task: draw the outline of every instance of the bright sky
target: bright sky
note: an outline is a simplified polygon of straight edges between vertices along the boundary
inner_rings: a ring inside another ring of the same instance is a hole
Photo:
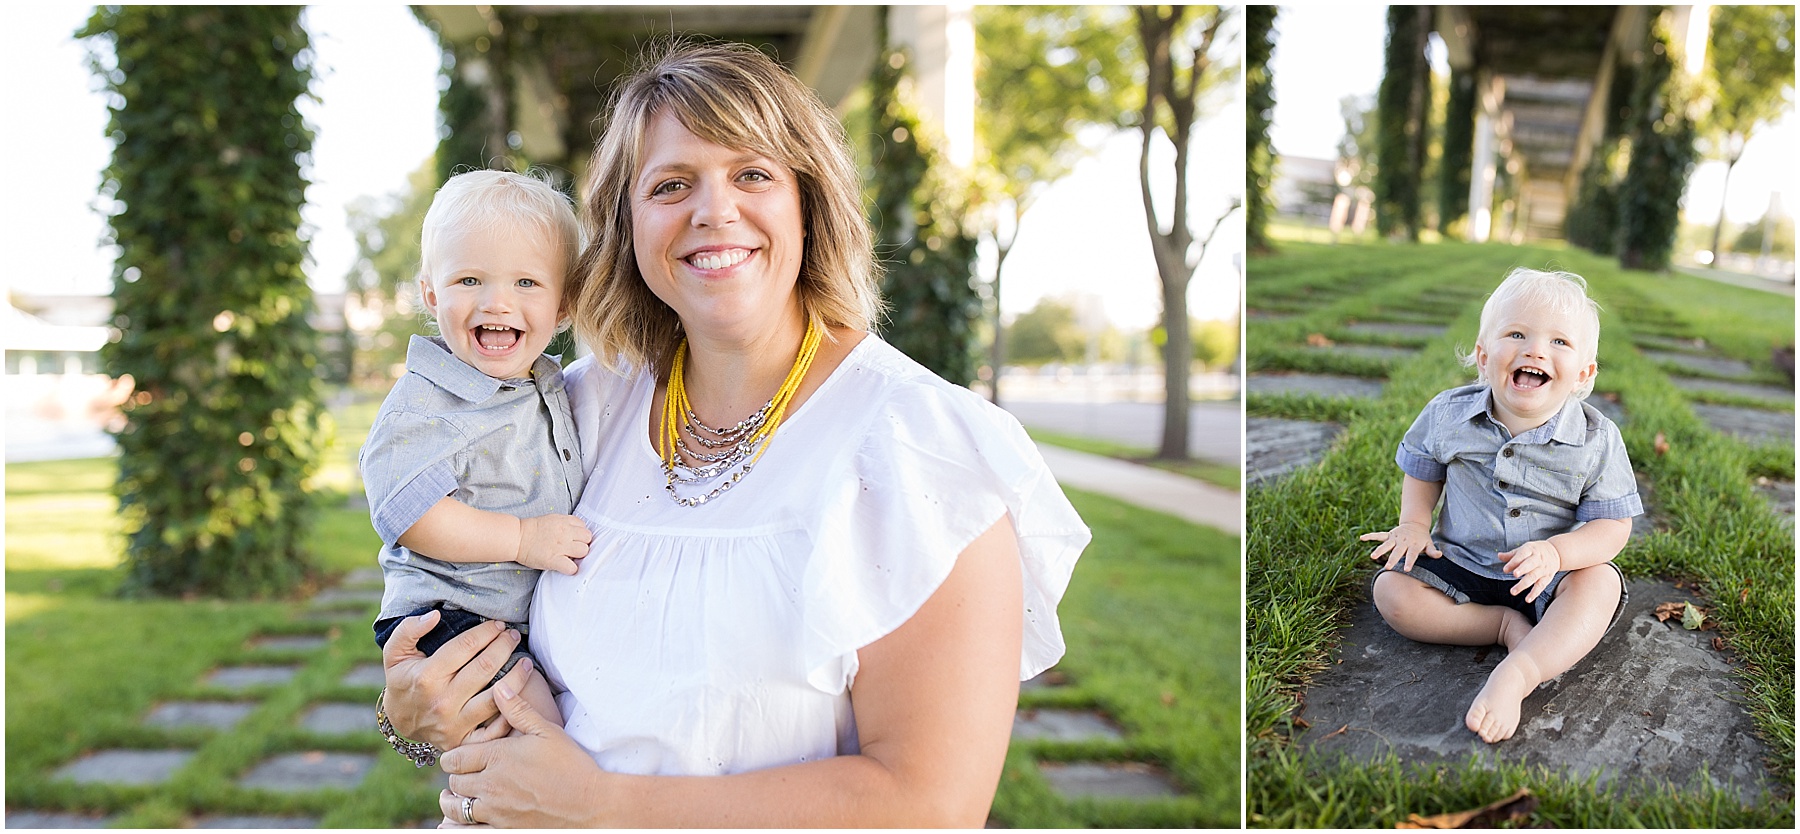
[[[1382,74],[1386,5],[1348,4],[1282,6],[1276,22],[1277,39],[1272,62],[1276,102],[1272,141],[1280,154],[1333,160],[1343,128],[1338,101],[1347,94],[1374,96]],[[1783,120],[1755,132],[1731,178],[1727,218],[1743,224],[1760,218],[1769,207],[1771,191],[1779,191],[1790,215],[1794,212],[1795,157],[1791,149],[1800,145],[1800,135],[1791,107]],[[1725,169],[1723,162],[1708,160],[1698,165],[1690,178],[1683,211],[1690,221],[1710,224],[1717,215]]]
[[[71,38],[93,8],[60,3],[22,5],[9,19],[15,28],[7,50],[0,50],[5,112],[30,115],[18,123],[34,129],[0,131],[0,151],[15,161],[4,233],[13,261],[8,283],[26,293],[109,293],[112,251],[98,246],[107,229],[91,206],[111,149],[104,137],[107,111],[86,64],[84,45]],[[312,228],[310,282],[319,291],[340,291],[356,250],[345,224],[345,207],[358,196],[394,194],[435,148],[438,52],[431,35],[401,4],[313,4],[305,13],[316,54],[318,103],[303,102],[302,109],[316,133],[305,220]],[[1138,194],[1136,133],[1125,133],[1043,197],[1026,219],[1008,266],[1003,308],[1012,315],[1030,308],[1041,296],[1091,292],[1103,296],[1107,316],[1119,325],[1137,328],[1152,325],[1160,308],[1160,291]],[[1232,103],[1201,129],[1195,154],[1194,225],[1202,235],[1224,203],[1224,188],[1242,188],[1242,107]],[[1201,318],[1229,318],[1238,307],[1238,278],[1232,256],[1243,233],[1240,211],[1226,225],[1190,288],[1190,311]]]

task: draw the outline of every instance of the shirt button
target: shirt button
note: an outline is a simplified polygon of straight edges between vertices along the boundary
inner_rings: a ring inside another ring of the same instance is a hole
[[[1515,508],[1510,510],[1508,514],[1511,517],[1518,518],[1521,514],[1521,510]]]
[[[565,449],[561,450],[561,451],[565,461],[569,461],[572,459],[569,451]]]
[[[1503,457],[1511,458],[1514,453],[1512,447],[1508,447],[1503,449],[1501,453]]]
[[[1498,488],[1504,490],[1510,487],[1507,481],[1502,480],[1497,483]]]

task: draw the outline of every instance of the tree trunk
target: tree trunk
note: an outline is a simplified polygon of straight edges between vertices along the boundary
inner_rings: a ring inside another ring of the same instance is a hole
[[[1190,439],[1190,425],[1189,370],[1191,366],[1192,342],[1186,302],[1188,279],[1173,280],[1164,272],[1163,302],[1166,337],[1164,346],[1165,390],[1164,429],[1157,457],[1169,460],[1184,460],[1189,457]]]
[[[997,236],[995,240],[997,253],[992,292],[994,305],[993,334],[990,350],[991,383],[990,388],[990,401],[997,406],[1001,405],[999,390],[1005,355],[1003,315],[1001,305],[1001,280],[1005,261],[1016,239],[1016,224],[1013,241],[1001,246]]]
[[[1741,157],[1736,155],[1727,159],[1727,167],[1721,193],[1721,202],[1711,242],[1711,250],[1713,257],[1712,265],[1716,266],[1720,260],[1722,232],[1726,217],[1726,203],[1729,193],[1729,184],[1733,170]]]

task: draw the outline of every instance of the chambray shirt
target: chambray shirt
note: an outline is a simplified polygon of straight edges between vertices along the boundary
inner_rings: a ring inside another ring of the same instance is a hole
[[[526,378],[502,380],[487,376],[454,356],[440,339],[414,335],[409,344],[405,373],[384,401],[359,457],[373,525],[385,545],[378,558],[386,582],[379,619],[408,615],[439,602],[492,619],[523,624],[539,571],[510,561],[494,563],[453,563],[430,558],[398,545],[396,540],[446,495],[474,508],[521,517],[572,513],[585,479],[569,401],[560,367],[554,359],[540,355]]]
[[[1492,413],[1490,388],[1483,382],[1441,392],[1423,410],[1401,441],[1395,460],[1402,470],[1418,480],[1444,483],[1442,506],[1433,537],[1446,558],[1477,574],[1497,579],[1516,578],[1502,570],[1505,561],[1496,554],[1570,531],[1586,521],[1605,518],[1628,519],[1643,512],[1627,453],[1617,427],[1596,409],[1573,396],[1547,423],[1514,438]]]

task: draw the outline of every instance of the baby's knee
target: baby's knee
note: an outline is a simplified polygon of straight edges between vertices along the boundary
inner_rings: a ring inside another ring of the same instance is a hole
[[[1376,575],[1371,594],[1378,611],[1385,621],[1391,622],[1397,613],[1406,609],[1408,600],[1425,587],[1419,580],[1399,572],[1388,570]]]
[[[1619,571],[1609,562],[1572,570],[1565,575],[1559,584],[1558,593],[1570,591],[1587,592],[1603,595],[1616,595],[1623,589]]]

